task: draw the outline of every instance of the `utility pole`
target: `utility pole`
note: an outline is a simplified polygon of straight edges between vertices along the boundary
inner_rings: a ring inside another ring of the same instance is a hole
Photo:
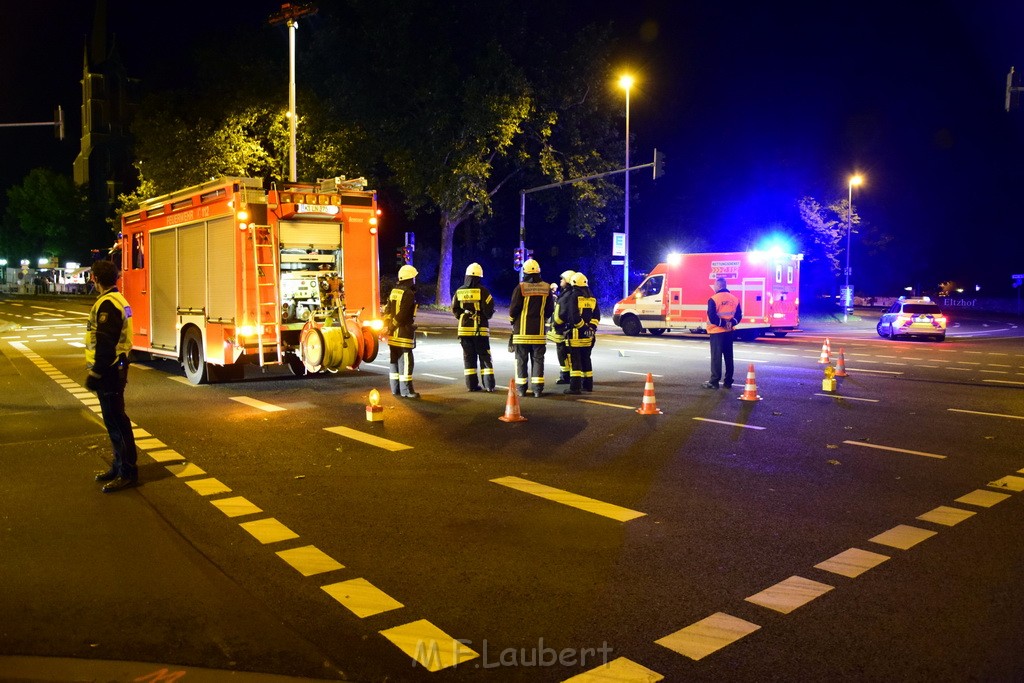
[[[274,14],[269,18],[268,23],[273,26],[286,24],[289,30],[289,107],[288,112],[290,136],[289,171],[289,182],[297,182],[297,175],[296,129],[297,124],[295,70],[295,36],[297,29],[297,20],[301,17],[317,13],[317,8],[310,3],[300,4],[284,3],[280,11]]]

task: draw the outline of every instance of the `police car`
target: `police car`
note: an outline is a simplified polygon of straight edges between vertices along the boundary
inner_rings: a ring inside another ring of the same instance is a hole
[[[894,339],[898,337],[923,336],[930,337],[938,341],[944,341],[946,334],[947,320],[937,304],[927,297],[915,298],[900,297],[880,318],[876,328],[879,336]]]

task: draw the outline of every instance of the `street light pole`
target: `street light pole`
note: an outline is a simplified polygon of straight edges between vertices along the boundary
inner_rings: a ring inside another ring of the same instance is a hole
[[[843,318],[844,323],[848,322],[848,318],[849,308],[852,304],[853,299],[850,282],[851,272],[850,260],[851,256],[852,214],[852,191],[854,186],[862,184],[864,178],[860,175],[856,174],[850,177],[848,184],[848,189],[849,193],[848,200],[847,241],[845,275],[845,284],[843,298],[844,317]],[[847,305],[847,297],[849,297],[849,302],[850,306]]]
[[[295,69],[295,34],[297,30],[298,18],[317,13],[317,8],[311,4],[294,5],[290,3],[284,3],[279,12],[270,17],[269,24],[274,25],[283,23],[287,24],[289,35],[289,108],[287,114],[289,121],[290,141],[289,164],[289,182],[297,182],[297,152],[296,135],[297,123]]]
[[[630,196],[630,175],[629,171],[630,165],[630,90],[634,82],[633,76],[624,73],[619,80],[619,84],[625,91],[625,169],[626,167],[624,186],[625,195],[624,208],[624,246],[623,269],[623,298],[627,298],[629,294],[629,262],[630,232],[630,212],[629,208]]]

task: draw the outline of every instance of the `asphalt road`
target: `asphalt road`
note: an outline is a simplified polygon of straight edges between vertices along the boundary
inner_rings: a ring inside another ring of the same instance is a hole
[[[141,487],[104,496],[90,477],[109,457],[104,431],[84,392],[80,340],[87,302],[25,297],[1,298],[0,439],[4,476],[0,481],[0,677],[33,680],[203,680],[263,678],[248,673],[364,681],[722,680],[1019,680],[1024,677],[1024,546],[1018,542],[1023,514],[1024,347],[1013,321],[960,318],[944,343],[880,340],[869,311],[847,324],[821,321],[787,337],[737,344],[737,385],[730,391],[699,388],[707,376],[707,340],[694,336],[627,337],[603,328],[594,357],[596,391],[581,397],[562,396],[549,348],[549,395],[520,401],[525,423],[505,424],[506,394],[466,393],[452,318],[423,313],[415,376],[421,401],[395,399],[387,392],[386,353],[357,372],[295,379],[278,369],[227,384],[191,387],[172,361],[133,365],[126,402],[140,434]],[[842,347],[847,371],[835,394],[822,392],[821,346],[829,338],[833,365]],[[493,344],[499,386],[509,381],[513,362],[500,331]],[[384,391],[384,424],[366,422],[365,406],[372,387]],[[660,415],[637,415],[650,372]],[[751,363],[761,401],[738,401]]]

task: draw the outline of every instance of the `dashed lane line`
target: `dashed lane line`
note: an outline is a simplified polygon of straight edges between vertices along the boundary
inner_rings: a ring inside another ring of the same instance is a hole
[[[412,449],[412,446],[400,443],[343,426],[324,428],[327,431],[380,448],[393,452]]]
[[[285,408],[245,396],[236,396],[234,397],[229,397],[229,400],[235,401],[266,412],[272,412],[285,411]]]
[[[903,453],[938,459],[946,459],[948,456],[887,446],[852,440],[846,440],[841,443],[880,450]]]
[[[837,394],[819,393],[815,393],[814,396],[819,396],[830,397],[840,401],[845,400],[879,403],[880,399],[863,398],[857,397],[845,396]]]
[[[700,417],[692,417],[693,420],[718,424],[729,426],[733,426],[755,430],[763,430],[767,427],[743,424]]]
[[[1024,420],[1024,416],[1019,415],[994,413],[970,410],[964,409],[948,408],[947,411],[952,412],[977,415],[986,416],[1006,418],[1011,419]]]
[[[1019,381],[996,379],[984,379],[983,382],[1002,384],[1008,384],[1018,386],[1024,386],[1024,382]]]
[[[905,373],[901,371],[878,370],[863,368],[855,368],[851,367],[846,369],[850,372],[863,372],[877,374],[899,375],[903,375]],[[861,362],[867,362],[865,361],[858,361]]]
[[[798,576],[792,576],[745,599],[747,601],[783,614],[787,614],[832,590],[833,586]]]
[[[656,683],[664,679],[662,675],[624,657],[620,657],[590,670],[567,679],[562,683]],[[581,656],[585,655],[584,651]]]
[[[664,376],[662,374],[647,373],[635,371],[618,370],[617,373],[624,374],[642,376],[646,377],[647,374],[651,374],[651,376],[655,378],[660,378]]]
[[[589,399],[578,399],[578,402],[580,402],[609,407],[631,410],[637,409],[633,406],[630,406],[605,402],[597,401]]]
[[[513,476],[508,476],[490,480],[492,482],[528,494],[622,522],[630,521],[647,515],[640,512],[535,482]]]

